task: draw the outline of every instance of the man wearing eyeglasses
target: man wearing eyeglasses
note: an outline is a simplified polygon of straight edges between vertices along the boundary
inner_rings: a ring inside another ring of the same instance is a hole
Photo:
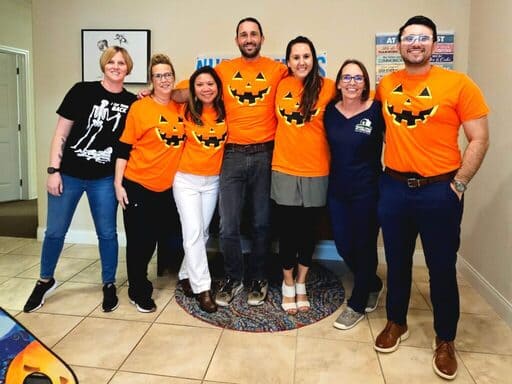
[[[433,368],[436,374],[445,379],[455,379],[457,371],[454,343],[459,315],[459,299],[456,276],[456,261],[460,240],[460,227],[463,209],[463,194],[482,162],[489,144],[487,115],[489,111],[481,91],[473,81],[465,74],[433,66],[430,60],[437,43],[436,24],[426,16],[416,16],[409,19],[399,30],[398,47],[406,68],[385,76],[377,88],[377,96],[382,102],[386,125],[384,158],[385,170],[380,182],[380,196],[378,212],[383,234],[388,269],[387,276],[387,325],[375,340],[376,351],[387,353],[395,351],[409,335],[406,319],[411,287],[412,258],[418,233],[421,239],[430,277],[430,288],[435,330]],[[462,156],[458,144],[458,131],[461,124],[468,143]]]

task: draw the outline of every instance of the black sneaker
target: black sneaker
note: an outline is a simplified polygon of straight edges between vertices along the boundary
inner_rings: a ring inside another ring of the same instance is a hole
[[[217,305],[225,307],[229,305],[236,295],[240,293],[243,289],[243,283],[239,280],[233,279],[228,277],[223,283],[218,291],[215,296],[215,301]]]
[[[54,291],[57,286],[57,281],[52,277],[48,282],[44,282],[40,280],[37,281],[36,285],[26,303],[23,309],[24,312],[32,312],[38,309],[44,305],[45,299],[50,293]]]
[[[146,300],[137,302],[133,299],[129,298],[130,303],[134,305],[139,312],[144,313],[148,313],[155,312],[157,308],[155,303],[152,298],[150,298]]]
[[[254,306],[262,305],[267,295],[268,289],[268,284],[267,280],[252,280],[250,288],[248,295],[248,299],[247,301],[249,305]]]
[[[119,301],[117,296],[116,293],[116,288],[114,284],[115,283],[108,283],[103,286],[103,296],[102,311],[105,312],[111,312],[115,310],[119,305]]]

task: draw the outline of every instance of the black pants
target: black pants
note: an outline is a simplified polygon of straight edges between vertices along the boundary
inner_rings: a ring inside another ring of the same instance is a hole
[[[316,232],[320,214],[320,208],[314,207],[293,206],[277,205],[279,244],[279,253],[283,269],[292,269],[298,263],[307,267],[311,265],[312,256],[315,248],[317,237]]]
[[[147,189],[137,183],[124,179],[122,184],[126,190],[129,202],[128,206],[123,212],[124,224],[127,242],[126,249],[126,257],[129,286],[128,294],[131,299],[137,302],[142,302],[151,298],[153,287],[147,276],[148,265],[159,241],[163,243],[177,233],[178,229],[177,223],[178,221],[176,208],[173,202],[171,189],[160,192],[155,192]]]

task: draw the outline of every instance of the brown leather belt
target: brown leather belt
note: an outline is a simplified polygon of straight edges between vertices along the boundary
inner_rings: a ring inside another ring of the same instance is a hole
[[[443,181],[447,181],[452,180],[456,173],[456,171],[429,177],[424,177],[418,174],[414,173],[405,173],[396,171],[392,169],[385,167],[384,173],[399,181],[406,183],[409,188],[417,188],[433,183]]]
[[[268,141],[268,142],[252,144],[245,144],[229,143],[225,144],[225,150],[230,151],[248,153],[255,153],[269,151],[273,150],[274,145],[274,141]]]

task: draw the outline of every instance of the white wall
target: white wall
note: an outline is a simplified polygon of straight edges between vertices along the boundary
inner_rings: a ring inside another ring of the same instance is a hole
[[[18,52],[19,50],[27,52],[28,64],[27,68],[28,72],[27,82],[28,87],[27,96],[27,133],[26,137],[28,150],[27,154],[28,178],[28,195],[31,199],[37,197],[37,178],[38,176],[36,168],[36,138],[34,130],[34,106],[33,83],[33,66],[32,43],[32,5],[30,0],[0,0],[0,46],[10,52]]]
[[[35,86],[38,171],[40,196],[44,194],[45,168],[47,164],[49,145],[56,121],[55,111],[65,93],[74,82],[81,80],[80,33],[81,28],[142,28],[151,30],[152,52],[161,51],[170,55],[176,67],[178,78],[185,78],[193,71],[195,57],[202,54],[223,53],[238,54],[234,39],[236,22],[243,17],[253,16],[261,20],[266,38],[262,52],[268,54],[283,54],[288,41],[300,34],[311,37],[318,51],[326,51],[328,56],[328,76],[333,77],[342,61],[349,57],[361,59],[372,73],[375,67],[374,38],[376,32],[394,32],[410,16],[424,14],[434,19],[439,29],[455,31],[455,69],[468,71],[482,87],[492,108],[491,121],[492,145],[483,167],[471,185],[466,197],[461,254],[467,276],[482,287],[503,315],[509,320],[512,295],[511,280],[511,179],[510,142],[507,95],[511,72],[509,68],[511,52],[507,28],[512,18],[509,0],[496,0],[489,6],[484,0],[412,0],[408,1],[306,0],[264,0],[250,3],[233,0],[222,0],[212,3],[199,0],[155,0],[148,2],[129,0],[88,0],[36,0],[32,6],[35,66]],[[72,224],[70,235],[87,242],[94,241],[93,226],[87,206],[82,203]],[[42,231],[46,220],[46,202],[41,199],[39,207],[39,224]],[[122,220],[119,214],[119,229],[122,234]]]
[[[300,34],[310,37],[314,42],[318,51],[326,51],[328,56],[328,76],[334,77],[341,62],[349,57],[360,58],[374,73],[374,37],[376,32],[394,32],[411,15],[423,13],[434,18],[441,29],[450,29],[456,31],[456,67],[464,72],[467,68],[469,0],[455,0],[448,2],[441,0],[424,1],[413,0],[406,3],[396,0],[385,2],[376,0],[358,1],[345,1],[327,0],[316,2],[308,0],[282,1],[264,0],[250,4],[234,0],[222,0],[212,3],[199,0],[154,0],[150,2],[142,2],[134,0],[90,0],[86,2],[77,0],[39,0],[33,2],[33,26],[35,65],[36,130],[38,135],[39,191],[44,192],[45,178],[44,170],[48,160],[49,145],[56,121],[55,111],[66,92],[73,83],[81,80],[81,28],[142,28],[151,30],[152,52],[161,51],[169,54],[175,64],[178,78],[186,78],[194,69],[195,56],[207,53],[239,53],[234,41],[236,23],[243,17],[254,16],[261,21],[266,38],[262,52],[269,54],[283,54],[288,41]],[[92,221],[86,205],[82,200],[70,231],[83,231],[80,235],[86,235],[92,229]],[[46,224],[46,202],[42,198],[39,205],[40,228]]]
[[[512,140],[510,116],[510,87],[512,83],[512,71],[509,66],[512,61],[512,48],[509,37],[512,14],[512,3],[508,0],[497,0],[492,2],[492,7],[485,0],[474,0],[471,4],[470,24],[471,28],[469,51],[469,74],[481,87],[491,108],[489,119],[490,124],[491,144],[487,155],[482,167],[469,186],[466,195],[461,253],[466,269],[465,274],[480,290],[508,322],[512,325],[512,150]]]

